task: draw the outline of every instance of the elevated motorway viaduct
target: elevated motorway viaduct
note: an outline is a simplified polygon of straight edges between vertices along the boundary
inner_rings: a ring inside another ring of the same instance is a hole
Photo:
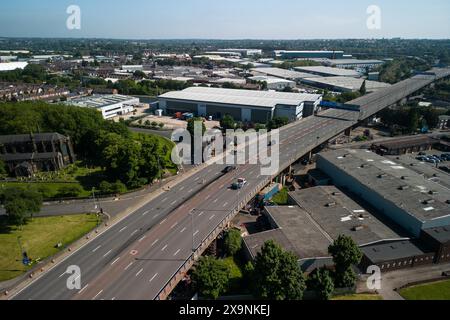
[[[173,289],[209,245],[227,225],[239,210],[276,176],[262,176],[260,165],[245,164],[225,175],[220,174],[225,166],[215,164],[207,167],[178,186],[150,202],[105,232],[70,256],[41,277],[10,297],[16,299],[107,299],[111,300],[146,299],[166,299]],[[349,104],[361,106],[361,112],[331,109],[280,129],[280,173],[301,157],[365,119],[390,106],[437,80],[450,75],[450,69],[436,69],[425,75],[419,75],[388,88],[349,102]],[[78,265],[81,269],[82,288],[78,290],[68,290],[65,282],[70,275],[64,273],[70,265]],[[238,177],[247,178],[248,184],[240,191],[231,190],[229,186]],[[197,184],[203,178],[210,182],[206,185]]]

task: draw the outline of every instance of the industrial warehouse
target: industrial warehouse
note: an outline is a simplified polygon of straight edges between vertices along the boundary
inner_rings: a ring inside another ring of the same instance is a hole
[[[109,119],[117,116],[124,115],[133,111],[136,107],[140,105],[140,101],[139,98],[115,94],[113,95],[99,95],[77,98],[70,100],[65,104],[72,105],[82,107],[94,108],[100,111],[105,119]]]
[[[450,191],[445,186],[448,176],[439,181],[435,175],[431,178],[418,168],[410,169],[406,166],[367,150],[344,150],[326,152],[318,155],[317,169],[313,170],[328,178],[322,180],[335,185],[331,186],[324,185],[300,190],[288,194],[288,206],[265,206],[264,215],[270,226],[270,230],[264,232],[252,234],[244,238],[244,248],[248,259],[254,259],[264,243],[269,240],[274,240],[286,250],[296,255],[303,270],[309,272],[324,266],[333,267],[333,262],[328,252],[328,247],[340,235],[350,236],[360,248],[363,254],[363,258],[359,267],[364,273],[368,266],[376,265],[385,272],[436,263],[450,262]]]
[[[317,110],[322,99],[322,95],[316,94],[304,94],[266,91],[259,91],[197,87],[191,87],[182,91],[174,92],[170,92],[159,96],[159,108],[166,114],[174,114],[178,112],[189,112],[204,117],[212,117],[215,119],[220,119],[225,115],[231,115],[235,120],[256,123],[265,123],[276,116],[288,117],[291,122],[313,114]]]

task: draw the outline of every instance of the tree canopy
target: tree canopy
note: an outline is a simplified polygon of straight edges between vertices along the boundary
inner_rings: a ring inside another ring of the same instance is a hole
[[[227,130],[231,129],[235,129],[237,124],[233,117],[230,115],[225,115],[220,121],[220,125],[223,129]]]
[[[283,251],[281,247],[273,241],[268,241],[263,246],[260,253],[258,253],[254,263],[253,281],[254,287],[254,293],[257,298],[273,300],[301,300],[305,289],[305,279],[303,274],[299,267],[296,257],[291,253]]]
[[[362,257],[362,252],[352,238],[344,235],[340,235],[329,247],[328,251],[332,255],[335,266],[335,283],[336,287],[349,287],[353,286],[356,280],[356,275],[352,268],[354,265],[358,265],[361,261]]]
[[[6,188],[1,195],[1,199],[10,222],[15,225],[22,225],[26,224],[27,220],[35,213],[39,213],[43,202],[42,195],[37,191],[33,189],[29,188],[26,189],[22,188]]]
[[[267,128],[270,130],[272,130],[280,128],[288,124],[289,122],[289,118],[287,117],[274,117],[273,119],[268,121]]]
[[[242,239],[240,231],[236,229],[231,229],[226,233],[225,238],[224,244],[225,248],[226,251],[229,256],[233,256],[239,252],[241,250],[242,246]]]
[[[333,279],[329,270],[322,268],[324,269],[317,269],[312,273],[310,274],[307,282],[307,286],[309,290],[315,291],[317,295],[320,300],[330,300],[334,292],[335,286],[334,288],[334,283]]]
[[[195,266],[192,275],[192,279],[195,287],[203,297],[211,299],[216,299],[227,290],[231,272],[228,265],[221,260],[216,259],[212,257],[202,257]]]

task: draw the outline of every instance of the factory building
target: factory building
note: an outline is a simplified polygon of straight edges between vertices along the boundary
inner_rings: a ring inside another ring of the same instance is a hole
[[[284,90],[288,88],[294,89],[296,87],[296,83],[295,82],[290,80],[282,79],[276,77],[264,76],[254,76],[247,79],[254,81],[262,82],[266,82],[267,84],[267,89],[280,91]]]
[[[5,63],[0,63],[0,72],[8,71],[12,71],[18,69],[23,69],[29,64],[26,62],[7,62]]]
[[[399,259],[409,258],[413,260],[417,257],[432,257],[425,261],[433,262],[433,253],[426,253],[415,245],[398,226],[369,212],[336,187],[332,186],[322,186],[289,193],[289,206],[273,207],[266,207],[264,214],[268,220],[272,230],[261,233],[254,234],[244,238],[244,249],[249,259],[254,259],[264,243],[269,240],[273,240],[286,250],[292,252],[298,257],[301,268],[306,272],[310,272],[317,268],[334,265],[327,248],[342,234],[351,237],[363,252],[367,252],[367,256],[363,261],[362,267],[366,268],[365,261],[373,261],[381,267],[384,263],[386,269],[393,267],[392,258]],[[392,246],[409,248],[398,255],[393,255],[391,251],[382,250],[387,244],[390,249]],[[371,252],[378,252],[378,257],[371,256]]]
[[[386,83],[366,80],[361,78],[355,78],[344,76],[332,76],[330,77],[326,77],[306,78],[301,81],[303,84],[311,86],[315,88],[319,88],[328,90],[336,92],[355,92],[360,90],[365,81],[366,92],[370,93],[378,90],[390,87],[391,85]]]
[[[404,229],[413,237],[418,238],[425,229],[444,227],[450,225],[450,193],[449,189],[428,179],[405,165],[400,164],[367,150],[350,150],[344,149],[325,153],[318,155],[317,165],[319,169],[328,175],[336,186],[344,188],[370,204],[389,219],[395,222]]]
[[[225,52],[231,52],[238,53],[243,57],[250,57],[255,56],[262,55],[263,51],[260,49],[223,49],[220,51]]]
[[[268,76],[275,77],[287,80],[294,81],[298,83],[302,80],[306,78],[311,78],[318,77],[320,76],[315,76],[309,73],[295,71],[283,69],[281,68],[271,67],[267,67],[265,68],[255,68],[251,70],[253,75],[255,76],[259,76],[263,75]]]
[[[324,65],[338,68],[353,69],[367,69],[367,68],[371,69],[380,65],[384,64],[386,62],[379,60],[368,60],[346,59],[327,59],[322,61]]]
[[[274,53],[275,58],[286,59],[286,60],[295,59],[326,59],[324,58],[331,59],[342,59],[344,56],[344,51],[293,51],[279,50],[275,50]]]
[[[127,114],[133,112],[137,106],[141,104],[139,98],[121,95],[95,95],[93,96],[76,98],[66,102],[66,104],[76,106],[83,107],[94,108],[101,112],[104,119],[109,119],[118,116]]]
[[[294,69],[300,72],[310,73],[311,74],[324,77],[336,77],[334,76],[347,77],[360,78],[361,74],[358,72],[353,70],[337,68],[322,66],[306,66],[302,67],[295,67]]]
[[[436,263],[444,263],[450,261],[450,226],[446,226],[442,227],[438,227],[434,228],[426,229],[422,231],[421,239],[425,243],[436,252]]]
[[[220,119],[225,115],[231,115],[235,120],[240,121],[259,123],[265,123],[277,116],[285,116],[294,121],[302,118],[305,113],[309,114],[311,110],[317,110],[323,97],[317,94],[303,94],[279,92],[229,89],[198,87],[192,87],[181,91],[167,93],[159,96],[159,107],[166,114],[174,114],[178,112],[186,112],[193,113],[199,116],[206,117],[211,116],[216,119]]]

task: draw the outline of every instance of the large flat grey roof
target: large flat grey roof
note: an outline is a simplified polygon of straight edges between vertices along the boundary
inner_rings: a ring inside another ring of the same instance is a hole
[[[450,205],[446,203],[450,198],[450,190],[437,183],[433,182],[407,167],[395,161],[378,155],[368,150],[342,149],[340,150],[332,151],[319,154],[319,168],[321,168],[320,163],[322,159],[332,164],[371,190],[402,209],[422,222],[433,220],[450,215]]]
[[[377,91],[377,90],[390,87],[391,85],[387,83],[379,82],[375,81],[365,80],[361,78],[356,78],[344,76],[333,76],[331,77],[307,78],[302,80],[303,83],[315,85],[316,84],[323,85],[332,86],[339,90],[346,91],[359,91],[361,88],[364,81],[366,82],[366,90],[369,92]]]
[[[370,259],[374,263],[379,263],[397,260],[402,259],[411,258],[425,254],[425,252],[418,247],[411,241],[400,241],[402,242],[389,243],[381,244],[373,246],[366,247],[361,249],[364,255]]]
[[[286,251],[290,252],[295,253],[295,249],[289,240],[285,235],[283,231],[279,229],[274,229],[276,230],[271,230],[264,232],[257,233],[243,238],[244,244],[248,249],[252,257],[255,258],[260,251],[262,247],[267,241],[272,240],[279,245]]]
[[[96,108],[100,108],[111,105],[119,103],[123,103],[130,102],[137,99],[135,97],[116,94],[112,95],[95,95],[91,96],[72,99],[66,102],[66,104],[78,106]]]
[[[305,78],[320,77],[318,76],[314,76],[309,73],[294,71],[289,70],[280,68],[270,67],[268,68],[255,68],[251,70],[255,73],[257,73],[264,74],[280,78],[291,80],[297,80]]]
[[[311,73],[315,73],[333,76],[359,77],[361,77],[361,74],[356,71],[347,69],[329,67],[321,66],[305,66],[301,67],[295,67],[294,69],[301,72]]]
[[[440,227],[425,229],[423,231],[438,241],[442,244],[445,244],[450,242],[450,226],[442,226],[444,227]]]
[[[333,240],[327,233],[320,229],[314,221],[305,210],[297,206],[276,206],[272,207],[267,207],[264,209],[290,242],[295,254],[301,259],[316,257],[329,257],[328,248]]]
[[[213,103],[234,105],[251,106],[266,108],[273,108],[279,105],[297,106],[305,102],[314,102],[320,99],[322,95],[314,94],[305,94],[265,91],[246,90],[234,89],[208,88],[206,87],[191,87],[181,91],[176,91],[167,93],[158,97],[164,99],[191,101],[207,103]]]
[[[335,240],[341,235],[345,235],[349,236],[360,246],[366,245],[382,241],[399,240],[406,238],[399,234],[383,223],[375,216],[363,208],[340,190],[334,186],[320,186],[322,187],[309,188],[294,192],[289,193],[290,199],[304,209],[307,213],[315,222],[331,239]]]

